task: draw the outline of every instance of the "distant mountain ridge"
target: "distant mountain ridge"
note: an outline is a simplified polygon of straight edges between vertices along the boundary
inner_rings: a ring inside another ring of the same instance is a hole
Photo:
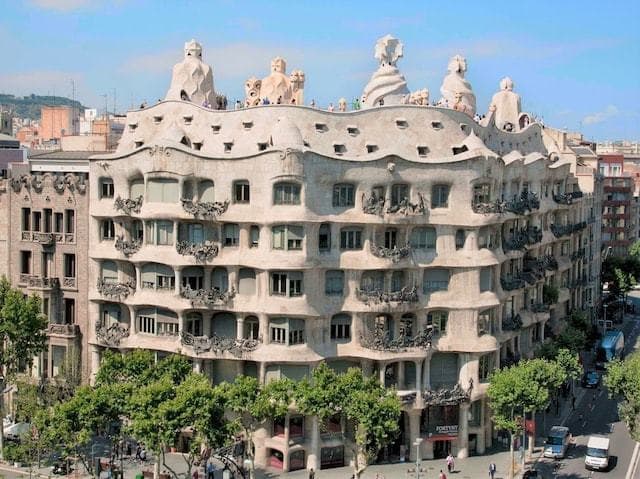
[[[0,94],[0,105],[7,107],[14,111],[17,117],[28,118],[36,120],[40,119],[42,106],[60,106],[65,105],[77,108],[80,114],[87,108],[78,101],[74,101],[66,97],[52,96],[41,96],[33,94],[22,97],[17,97],[11,94]]]

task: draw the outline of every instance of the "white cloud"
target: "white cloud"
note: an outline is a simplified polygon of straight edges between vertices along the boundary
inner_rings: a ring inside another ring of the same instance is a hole
[[[616,106],[612,105],[608,105],[604,110],[585,116],[582,120],[583,125],[592,125],[596,124],[601,123],[609,119],[617,116],[621,113]]]
[[[33,5],[42,9],[54,10],[62,12],[66,12],[90,6],[96,1],[88,0],[30,0]]]

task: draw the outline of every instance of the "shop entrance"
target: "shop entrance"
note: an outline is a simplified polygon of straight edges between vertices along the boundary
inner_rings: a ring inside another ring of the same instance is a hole
[[[441,459],[446,458],[451,451],[451,441],[447,440],[438,440],[434,442],[433,450],[434,452],[434,459]]]

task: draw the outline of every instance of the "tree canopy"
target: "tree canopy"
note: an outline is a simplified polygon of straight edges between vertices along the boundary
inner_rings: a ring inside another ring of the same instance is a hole
[[[640,441],[640,352],[635,352],[627,357],[624,361],[617,359],[608,363],[607,370],[604,380],[611,396],[615,395],[619,395],[623,398],[618,407],[620,416],[625,422],[630,434],[634,440]]]

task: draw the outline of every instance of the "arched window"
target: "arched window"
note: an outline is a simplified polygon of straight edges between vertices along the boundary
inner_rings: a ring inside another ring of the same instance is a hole
[[[224,292],[228,291],[229,287],[228,280],[228,273],[226,268],[218,267],[212,271],[212,288],[220,290],[218,291]]]
[[[173,203],[177,203],[179,199],[179,194],[178,193],[179,189],[178,180],[167,178],[153,178],[148,180],[147,195],[147,202]]]
[[[330,336],[332,340],[347,340],[351,338],[351,324],[352,320],[350,315],[341,313],[334,315],[331,319],[330,332]]]
[[[207,180],[203,180],[198,182],[198,198],[200,202],[214,202],[215,200],[214,189],[214,185],[213,181]]]
[[[417,227],[412,230],[410,242],[412,249],[436,249],[436,229],[432,227]]]
[[[117,264],[113,261],[107,260],[102,262],[101,273],[101,278],[104,283],[118,283],[118,271]]]
[[[301,189],[300,185],[296,183],[286,182],[281,182],[274,185],[274,205],[296,204],[300,204],[300,195]]]

